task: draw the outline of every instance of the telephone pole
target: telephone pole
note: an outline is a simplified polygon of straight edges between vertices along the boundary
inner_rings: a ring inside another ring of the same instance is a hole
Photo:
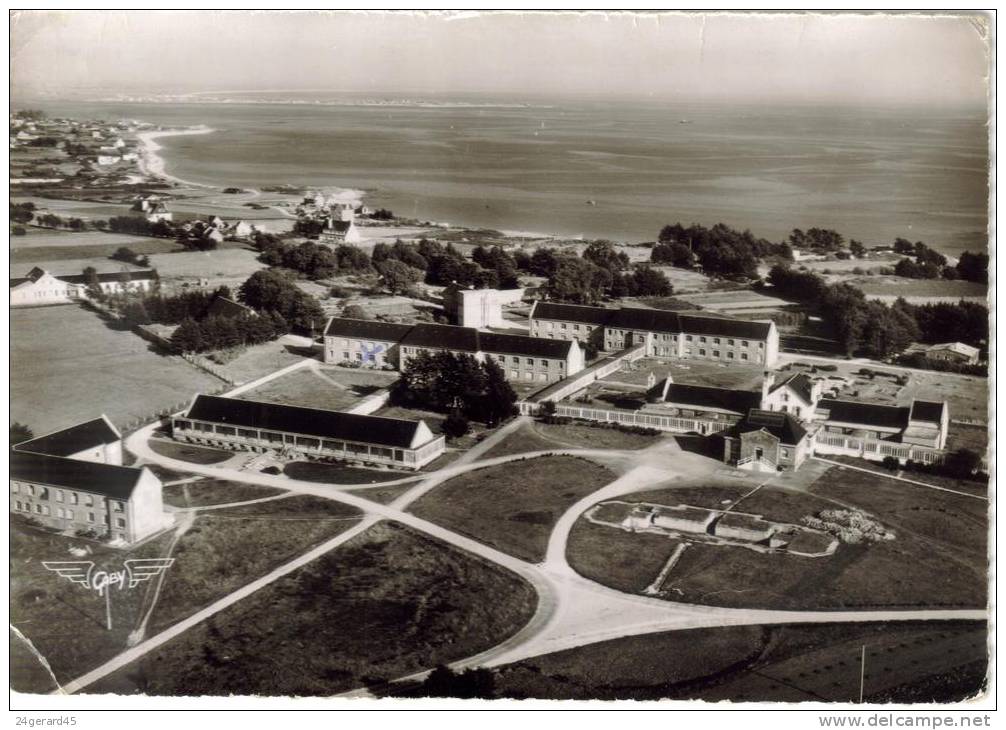
[[[865,668],[866,646],[865,643],[862,647],[861,658],[861,675],[860,679],[859,702],[861,705],[863,702],[865,679]]]

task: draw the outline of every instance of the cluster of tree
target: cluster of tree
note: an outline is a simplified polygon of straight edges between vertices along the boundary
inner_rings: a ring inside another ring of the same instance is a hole
[[[385,287],[393,294],[408,292],[417,284],[424,279],[425,273],[422,269],[411,266],[397,259],[387,259],[376,264]]]
[[[44,227],[53,228],[67,228],[74,231],[82,231],[88,226],[82,219],[74,217],[65,219],[57,215],[51,213],[48,213],[34,217],[36,224]]]
[[[974,344],[988,337],[988,310],[980,305],[966,302],[917,306],[911,305],[900,298],[891,307],[877,301],[868,301],[860,289],[845,283],[830,285],[814,273],[795,271],[785,266],[777,265],[770,272],[768,280],[780,296],[809,304],[818,310],[825,324],[847,354],[859,353],[882,359],[902,351],[914,341],[935,342],[946,341],[950,333],[958,340]]]
[[[908,461],[903,467],[895,457],[885,457],[882,463],[884,467],[892,471],[897,471],[903,468],[908,471],[914,471],[946,476],[962,479],[987,482],[988,475],[980,471],[982,458],[980,453],[966,448],[960,448],[948,454],[943,464],[926,464],[919,462]]]
[[[441,665],[432,670],[414,694],[423,697],[436,697],[466,699],[493,699],[495,695],[495,675],[491,669],[483,668],[468,669],[456,672],[445,666]]]
[[[651,262],[663,265],[669,265],[677,268],[690,269],[694,268],[697,260],[695,254],[687,244],[667,242],[665,243],[657,243],[653,248],[651,252]]]
[[[175,236],[175,231],[170,222],[162,220],[151,222],[144,217],[134,216],[114,216],[107,221],[107,228],[112,232],[125,234],[167,238]]]
[[[10,212],[9,214],[11,223],[20,223],[22,224],[31,222],[34,216],[36,208],[35,204],[31,202],[16,203],[12,201],[10,203]]]
[[[426,258],[419,251],[419,246],[407,244],[400,240],[396,240],[394,244],[379,243],[374,246],[371,255],[371,260],[375,267],[382,262],[391,259],[399,261],[413,268],[426,271],[429,264]],[[431,242],[427,241],[427,250]]]
[[[732,278],[756,278],[758,261],[768,256],[778,256],[792,260],[792,249],[787,243],[775,244],[765,239],[757,238],[748,230],[738,231],[720,222],[711,228],[693,224],[687,228],[678,223],[663,227],[658,236],[658,246],[654,247],[660,263],[666,263],[668,259],[678,261],[683,265],[688,263],[688,259],[679,248],[673,248],[674,244],[687,247],[706,273]]]
[[[442,351],[433,353],[422,353],[410,359],[391,392],[392,403],[408,407],[416,406],[448,413],[458,413],[469,419],[480,421],[492,427],[514,414],[517,395],[506,379],[502,369],[493,361],[481,363],[470,355]]]
[[[303,332],[312,332],[324,322],[324,312],[316,299],[303,291],[281,273],[275,270],[270,269],[256,272],[240,286],[238,294],[240,300],[260,313],[271,312],[279,314],[293,329]]]
[[[914,257],[914,261],[908,258],[900,260],[894,268],[895,275],[908,278],[923,279],[936,279],[942,277],[950,279],[958,278],[957,268],[948,266],[946,257],[920,241],[913,243],[903,238],[897,238],[892,246],[895,253]]]
[[[150,261],[148,256],[139,254],[127,247],[119,247],[110,257],[113,260],[120,261],[144,267],[149,266]]]
[[[963,300],[956,303],[943,302],[920,305],[913,305],[900,298],[892,306],[911,316],[917,323],[919,330],[919,341],[932,344],[950,341],[958,341],[978,347],[989,341],[989,313],[988,308],[980,304]]]
[[[151,323],[178,324],[187,319],[201,320],[206,317],[211,305],[217,297],[231,298],[231,292],[228,287],[222,286],[213,291],[193,290],[170,296],[166,296],[159,293],[150,294],[139,298],[133,297],[122,308],[122,314],[127,323],[132,326]]]
[[[27,145],[31,147],[54,147],[59,144],[61,138],[47,135],[37,137],[31,140],[27,141]]]
[[[225,317],[213,316],[198,320],[191,318],[184,319],[172,335],[171,342],[173,347],[180,352],[195,353],[253,345],[269,341],[286,333],[289,329],[287,322],[279,315],[273,312],[267,312],[257,316]]]
[[[988,277],[989,257],[987,253],[979,253],[975,254],[965,251],[961,255],[956,266],[957,273],[960,278],[965,280],[984,284],[988,284]]]
[[[488,288],[497,288],[501,285],[496,270],[486,269],[474,261],[470,261],[450,243],[445,246],[435,241],[420,241],[418,250],[428,262],[426,273],[426,282],[434,285],[447,286],[453,283],[463,287]]]
[[[520,286],[516,258],[499,246],[494,246],[488,249],[481,245],[473,250],[471,255],[473,261],[482,268],[495,274],[496,282],[496,287],[504,289],[512,289]]]
[[[15,421],[10,426],[9,436],[10,444],[14,445],[34,438],[33,430],[27,425]]]
[[[368,273],[372,271],[369,257],[361,249],[348,245],[340,245],[334,249],[309,241],[297,245],[289,244],[271,234],[257,234],[254,242],[260,253],[259,260],[270,266],[288,268],[303,274],[313,280],[328,278],[339,273]]]
[[[320,218],[302,217],[295,222],[292,230],[296,235],[313,239],[318,238],[325,228],[325,220]]]
[[[47,118],[44,111],[35,109],[26,109],[15,112],[14,116],[17,118],[28,121],[35,121],[33,122],[41,121]]]
[[[836,231],[829,229],[821,229],[816,227],[804,231],[800,229],[793,229],[789,236],[788,241],[791,248],[807,249],[820,252],[836,252],[842,249],[844,244],[844,237]]]

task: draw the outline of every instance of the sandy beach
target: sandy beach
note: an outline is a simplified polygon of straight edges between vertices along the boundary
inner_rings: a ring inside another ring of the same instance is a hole
[[[166,161],[158,153],[163,147],[155,141],[161,137],[196,135],[212,133],[217,130],[205,125],[201,125],[193,128],[174,130],[162,130],[142,132],[138,133],[137,137],[142,146],[138,166],[140,171],[143,175],[181,184],[204,188],[212,188],[210,186],[183,180],[171,175],[166,172]]]

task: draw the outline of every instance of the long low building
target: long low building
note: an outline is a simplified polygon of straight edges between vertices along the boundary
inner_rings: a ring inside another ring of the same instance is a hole
[[[554,339],[575,340],[592,345],[603,351],[617,351],[636,345],[645,345],[647,357],[710,361],[771,366],[775,364],[779,350],[778,332],[773,322],[741,320],[687,313],[629,307],[617,308],[593,307],[538,301],[528,316],[531,336]]]
[[[71,303],[85,298],[89,279],[83,274],[55,275],[36,266],[23,277],[10,279],[10,307],[16,307]],[[156,270],[134,270],[132,271],[99,273],[95,275],[95,281],[104,294],[115,294],[129,291],[144,292],[151,290],[158,278]]]
[[[580,372],[584,366],[583,352],[576,340],[560,341],[552,339],[480,331],[475,328],[425,323],[412,325],[387,323],[346,318],[332,318],[326,327],[324,353],[326,363],[334,364],[355,362],[363,366],[404,368],[410,359],[420,353],[444,351],[471,355],[480,361],[493,360],[499,365],[509,380],[549,384]]]
[[[36,521],[50,528],[80,535],[89,534],[127,543],[137,542],[170,526],[172,518],[164,512],[161,481],[148,469],[122,466],[121,436],[104,416],[48,435],[15,445],[10,452],[10,512]]]
[[[364,415],[207,395],[197,395],[185,414],[172,418],[172,436],[180,441],[218,447],[259,452],[276,451],[290,457],[334,460],[417,469],[434,460],[445,451],[445,437],[434,435],[424,421]]]

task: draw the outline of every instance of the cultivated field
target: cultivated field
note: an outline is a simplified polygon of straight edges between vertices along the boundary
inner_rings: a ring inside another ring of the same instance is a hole
[[[410,512],[525,560],[536,562],[543,559],[552,527],[564,511],[575,502],[615,479],[616,475],[604,467],[583,459],[564,456],[552,456],[514,462],[472,471],[451,479],[426,494],[410,507]]]
[[[149,343],[128,331],[112,329],[95,313],[75,305],[11,310],[11,419],[27,424],[38,434],[66,427],[105,413],[117,426],[189,400],[194,393],[216,391],[223,382],[177,358],[156,354]]]
[[[90,692],[143,693],[154,695],[300,695],[327,696],[363,685],[382,682],[471,655],[498,643],[524,626],[535,608],[535,595],[530,586],[512,574],[397,525],[381,523],[332,552],[262,590],[90,688]]]

